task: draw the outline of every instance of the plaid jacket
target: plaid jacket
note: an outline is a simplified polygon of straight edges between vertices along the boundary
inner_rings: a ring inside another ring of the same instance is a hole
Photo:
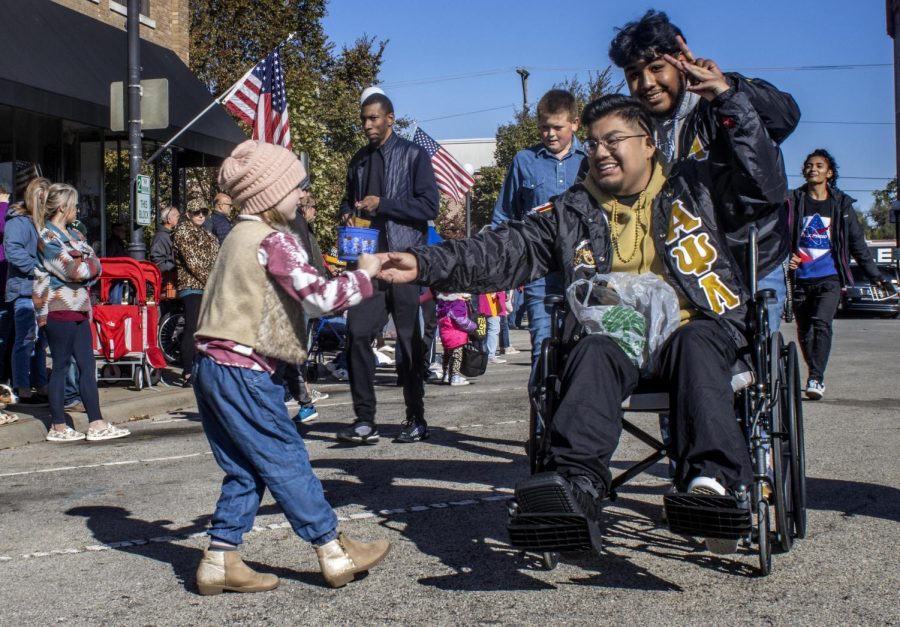
[[[70,227],[65,232],[49,222],[39,234],[37,251],[38,255],[38,264],[35,269],[35,278],[32,296],[39,325],[45,325],[49,313],[55,311],[77,311],[90,315],[91,305],[90,286],[95,283],[101,272],[101,264],[98,257],[79,231]]]

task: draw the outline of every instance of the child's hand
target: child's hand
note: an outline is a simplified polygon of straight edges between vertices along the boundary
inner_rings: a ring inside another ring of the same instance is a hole
[[[378,256],[370,254],[360,254],[357,261],[358,269],[364,271],[370,278],[374,278],[379,272],[382,266],[382,261]]]
[[[378,254],[383,264],[379,278],[390,283],[408,283],[416,280],[418,273],[418,261],[416,257],[410,253],[391,252]]]
[[[792,254],[788,266],[790,270],[796,270],[799,266],[801,262],[801,257],[796,254]]]

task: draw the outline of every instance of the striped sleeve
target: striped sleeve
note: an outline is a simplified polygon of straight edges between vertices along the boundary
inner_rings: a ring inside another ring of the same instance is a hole
[[[329,313],[348,308],[371,296],[373,289],[369,276],[361,270],[349,272],[330,280],[321,276],[309,262],[307,253],[294,236],[279,231],[267,236],[262,242],[258,251],[259,260],[269,274],[290,297],[300,302],[310,317],[321,317]]]

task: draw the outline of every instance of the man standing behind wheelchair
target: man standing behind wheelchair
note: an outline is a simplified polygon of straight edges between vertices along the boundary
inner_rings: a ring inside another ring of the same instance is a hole
[[[746,341],[749,297],[740,268],[730,251],[723,232],[738,212],[763,218],[782,204],[788,187],[780,154],[746,95],[731,88],[722,73],[665,55],[688,78],[689,90],[708,100],[735,156],[731,163],[684,160],[665,173],[652,138],[653,118],[637,99],[620,95],[605,96],[587,105],[582,115],[590,174],[551,203],[516,221],[466,240],[448,241],[438,246],[382,255],[382,278],[393,282],[416,281],[437,289],[480,292],[504,289],[526,283],[557,269],[562,271],[567,288],[576,280],[607,272],[654,273],[674,288],[679,300],[681,324],[659,351],[657,377],[669,391],[672,420],[672,444],[678,490],[741,497],[753,478],[747,443],[734,416],[731,368]],[[540,466],[546,470],[523,481],[516,488],[517,498],[525,493],[576,516],[588,526],[593,543],[599,549],[600,504],[611,488],[610,462],[622,430],[620,403],[637,387],[640,371],[610,337],[585,334],[570,315],[565,322],[559,403],[548,428]],[[736,548],[717,546],[712,539],[707,544],[720,552]],[[520,511],[527,513],[527,505],[519,498]]]

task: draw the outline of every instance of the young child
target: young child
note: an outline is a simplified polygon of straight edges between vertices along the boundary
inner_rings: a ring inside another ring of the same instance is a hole
[[[251,530],[264,490],[269,488],[297,535],[314,545],[325,580],[333,587],[341,587],[382,560],[391,546],[383,539],[370,544],[355,541],[337,532],[337,518],[311,468],[305,447],[283,401],[283,390],[271,380],[276,360],[301,364],[305,359],[303,311],[314,317],[354,305],[372,294],[371,279],[381,267],[375,256],[361,255],[356,270],[330,281],[321,277],[309,262],[307,252],[286,227],[306,193],[299,188],[307,173],[291,150],[250,139],[237,147],[221,166],[218,184],[241,208],[240,218],[223,244],[204,293],[196,337],[198,357],[193,366],[194,389],[203,426],[216,461],[226,474],[209,532],[211,540],[195,575],[200,594],[217,594],[223,591],[255,592],[273,589],[280,583],[275,575],[257,573],[242,562],[237,550],[244,534]]]
[[[439,333],[444,350],[443,359],[443,381],[453,386],[469,385],[469,381],[459,372],[462,360],[462,348],[467,343],[469,334],[476,330],[476,325],[468,316],[467,302],[470,298],[469,294],[457,293],[437,293],[437,314]]]
[[[586,153],[575,134],[579,126],[577,103],[573,94],[565,90],[551,89],[541,98],[537,105],[538,125],[542,142],[517,152],[511,164],[493,212],[492,223],[495,227],[510,220],[521,221],[532,210],[546,205],[551,198],[562,194],[574,184]],[[550,335],[551,307],[544,303],[545,294],[561,294],[562,276],[558,273],[552,273],[525,285],[523,294],[528,316],[528,326],[531,337],[533,362],[538,358],[543,340]]]

